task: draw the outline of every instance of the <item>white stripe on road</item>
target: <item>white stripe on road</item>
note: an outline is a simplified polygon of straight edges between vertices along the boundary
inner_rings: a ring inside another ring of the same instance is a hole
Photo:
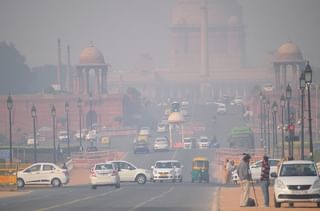
[[[175,188],[173,187],[172,186],[169,190],[164,192],[159,195],[153,197],[144,202],[143,202],[128,210],[129,211],[133,211],[143,206],[148,203],[160,198],[164,196],[170,192]]]
[[[101,194],[90,196],[78,199],[71,201],[69,201],[64,203],[58,204],[48,207],[44,208],[36,209],[36,211],[44,211],[52,209],[59,208],[65,206],[66,206],[77,203],[79,202],[88,200],[96,198],[105,196],[115,192],[117,192],[126,188],[121,188],[116,190],[111,191]]]
[[[172,154],[171,160],[174,160],[176,156],[177,152],[177,151],[176,149],[173,155]]]

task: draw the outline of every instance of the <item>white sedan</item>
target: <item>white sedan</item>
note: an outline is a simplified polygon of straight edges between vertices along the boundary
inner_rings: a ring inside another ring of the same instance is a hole
[[[25,169],[17,172],[17,186],[18,188],[22,188],[26,185],[51,185],[54,187],[59,187],[63,184],[67,184],[69,181],[69,175],[67,170],[63,169],[56,165],[52,163],[35,163]]]
[[[292,207],[294,202],[315,202],[317,205],[317,207],[320,207],[320,181],[318,169],[313,161],[303,160],[294,160],[290,161],[286,161],[281,164],[280,168],[278,173],[272,173],[272,177],[275,177],[274,190],[274,202],[276,208],[281,207],[281,203],[289,203]]]
[[[175,168],[173,164],[172,160],[159,160],[161,161],[156,161],[155,165],[151,167],[153,171],[153,182],[159,181],[161,182],[166,181],[170,181],[175,182],[176,180],[176,173]]]
[[[120,188],[120,177],[116,168],[114,164],[110,162],[105,162],[107,163],[100,163],[93,165],[95,166],[91,168],[90,173],[90,180],[92,187],[92,189],[96,189],[98,185],[99,186],[105,186],[109,185],[117,187],[115,188]]]

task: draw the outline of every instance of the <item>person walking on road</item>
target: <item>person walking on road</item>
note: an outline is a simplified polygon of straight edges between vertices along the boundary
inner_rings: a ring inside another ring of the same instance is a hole
[[[261,189],[263,194],[264,202],[264,207],[269,207],[269,180],[270,166],[268,160],[268,156],[264,156],[261,168],[261,175],[260,179],[261,183]]]
[[[238,174],[240,181],[241,190],[240,207],[246,207],[249,196],[250,184],[251,179],[251,175],[249,165],[251,157],[249,154],[245,154],[242,159],[239,165],[238,170]]]

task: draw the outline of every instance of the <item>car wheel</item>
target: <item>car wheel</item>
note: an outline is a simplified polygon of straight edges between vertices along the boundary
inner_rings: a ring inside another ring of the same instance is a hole
[[[55,187],[60,187],[61,186],[61,182],[58,178],[54,178],[51,182],[52,186]]]
[[[320,202],[317,202],[317,206],[319,209],[320,205]]]
[[[146,182],[146,176],[142,174],[138,174],[140,175],[137,175],[136,180],[138,184],[145,184]]]
[[[179,182],[182,183],[183,179],[181,178]]]
[[[18,188],[23,188],[25,184],[23,179],[19,178],[18,178],[16,183]]]
[[[118,188],[116,189],[120,188],[120,183],[117,183],[115,186],[115,188]]]
[[[92,189],[96,189],[97,187],[98,186],[92,185]]]
[[[192,179],[191,182],[194,183],[194,179]]]
[[[276,201],[276,197],[274,195],[274,204],[275,208],[280,208],[281,207],[281,203]]]

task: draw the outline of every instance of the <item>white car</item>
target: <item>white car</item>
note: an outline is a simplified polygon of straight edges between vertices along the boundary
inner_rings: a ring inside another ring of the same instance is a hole
[[[95,141],[99,139],[99,135],[97,131],[95,130],[91,130],[86,134],[85,139],[87,141]]]
[[[104,163],[100,163],[96,164],[91,168],[90,173],[90,180],[92,188],[92,189],[96,189],[98,185],[99,186],[104,186],[109,185],[117,187],[115,188],[120,188],[120,177],[118,172],[115,166],[112,162],[108,162]]]
[[[165,137],[159,137],[157,138],[156,138],[154,142],[153,149],[155,151],[169,151],[169,143],[167,138]]]
[[[25,169],[17,172],[17,186],[18,188],[22,188],[26,185],[51,185],[54,187],[59,187],[63,184],[67,184],[69,181],[69,175],[67,170],[63,169],[56,165],[52,163],[35,163]]]
[[[206,136],[201,136],[199,139],[198,144],[198,148],[201,149],[208,149],[210,146],[210,141],[208,137]]]
[[[149,127],[141,127],[138,133],[138,135],[143,136],[150,136],[151,135],[151,131]]]
[[[313,161],[303,160],[294,160],[290,161],[286,161],[281,164],[280,168],[278,173],[273,172],[271,177],[275,177],[274,190],[274,202],[276,208],[281,207],[281,203],[288,203],[293,206],[293,202],[313,202],[317,203],[317,207],[320,207],[320,179],[318,169]]]
[[[68,139],[68,135],[67,131],[59,131],[58,136],[58,140],[61,142],[69,140]]]
[[[168,131],[168,124],[163,122],[159,123],[158,122],[157,128],[157,132],[160,133],[164,133]]]
[[[155,165],[151,167],[153,171],[153,182],[159,181],[161,182],[166,181],[170,181],[175,182],[176,180],[176,173],[174,165],[173,166],[172,160],[158,160],[160,161],[156,161]]]
[[[176,160],[171,160],[172,165],[174,166],[175,172],[175,181],[183,182],[181,181],[183,181],[182,170],[183,166],[180,161]]]
[[[120,182],[136,182],[139,184],[144,184],[148,181],[151,180],[151,171],[149,170],[138,168],[131,163],[127,161],[120,160],[118,161],[112,161],[110,162],[114,163],[119,173],[120,178]]]
[[[183,145],[184,143],[184,149],[192,149],[196,148],[196,142],[197,144],[196,138],[192,137],[185,137],[184,140]]]
[[[253,181],[259,182],[260,180],[261,172],[262,160],[260,160],[250,165],[250,170],[252,178]],[[271,177],[271,173],[273,172],[277,172],[278,171],[278,167],[281,161],[279,160],[281,159],[269,159],[270,171],[270,179],[274,179]],[[234,172],[233,170],[231,177],[232,175],[232,180],[234,183],[238,183],[239,179],[239,177],[236,169]]]
[[[221,103],[218,104],[217,113],[220,114],[226,114],[226,105]]]

